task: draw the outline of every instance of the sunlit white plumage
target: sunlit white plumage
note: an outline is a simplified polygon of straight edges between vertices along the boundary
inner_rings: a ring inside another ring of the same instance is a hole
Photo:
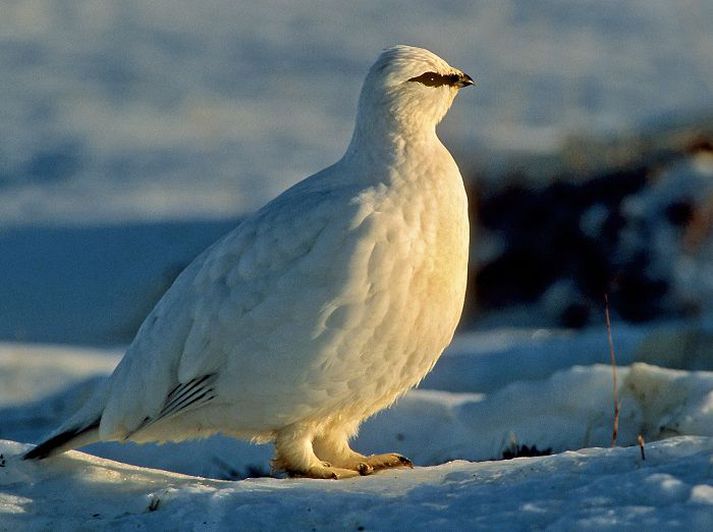
[[[220,432],[242,438],[276,442],[275,466],[290,473],[323,478],[341,478],[410,462],[396,454],[365,456],[349,449],[348,441],[363,419],[390,404],[424,377],[450,341],[461,313],[466,281],[469,231],[466,200],[461,175],[451,156],[436,136],[435,127],[449,108],[459,88],[473,83],[471,78],[427,50],[398,45],[383,52],[368,73],[361,92],[353,139],[342,159],[278,196],[199,256],[185,269],[147,318],[109,381],[109,385],[57,431],[54,436],[26,456],[40,458],[97,440],[174,441]]]

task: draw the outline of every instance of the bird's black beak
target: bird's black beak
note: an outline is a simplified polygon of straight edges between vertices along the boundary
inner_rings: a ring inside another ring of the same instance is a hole
[[[455,85],[456,87],[461,88],[475,84],[475,82],[468,74],[462,73],[458,76],[458,80]]]

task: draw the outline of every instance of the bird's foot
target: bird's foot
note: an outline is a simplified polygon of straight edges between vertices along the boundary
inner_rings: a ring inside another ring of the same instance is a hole
[[[360,475],[368,475],[381,470],[400,467],[404,467],[413,468],[413,464],[411,460],[399,454],[393,453],[387,453],[385,454],[381,454],[366,456],[356,466]]]
[[[293,478],[306,478],[321,479],[338,480],[360,476],[361,472],[355,470],[336,467],[327,462],[322,462],[318,465],[314,465],[303,471],[298,471],[288,470],[286,471],[289,476]]]

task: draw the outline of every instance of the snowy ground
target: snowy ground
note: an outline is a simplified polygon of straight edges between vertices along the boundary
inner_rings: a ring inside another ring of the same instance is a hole
[[[259,479],[236,482],[218,481],[134,467],[73,452],[48,464],[18,462],[11,457],[0,472],[2,524],[5,530],[47,529],[65,531],[100,529],[257,530],[514,530],[539,529],[560,530],[709,530],[713,525],[713,494],[712,475],[713,438],[682,437],[650,445],[644,463],[637,448],[591,449],[544,457],[480,463],[457,461],[434,467],[384,473],[376,476],[336,482],[326,481]],[[28,446],[2,440],[0,447],[4,455],[14,457]]]
[[[4,461],[0,469],[0,527],[60,530],[149,527],[205,529],[387,529],[482,528],[515,530],[536,527],[556,530],[670,528],[706,530],[713,525],[713,361],[707,342],[691,347],[692,332],[671,323],[653,330],[620,325],[614,332],[620,366],[618,378],[622,408],[617,448],[609,449],[612,421],[612,382],[605,328],[580,332],[500,329],[460,335],[423,386],[365,424],[354,446],[364,452],[398,451],[410,457],[420,467],[341,482],[279,479],[231,480],[267,474],[271,449],[219,437],[197,442],[160,446],[98,444],[85,449],[107,460],[78,452],[40,463],[19,462],[17,455],[38,439],[81,403],[122,355],[120,350],[62,348],[4,343],[0,348],[0,420],[0,448]],[[552,455],[492,461],[526,446]],[[640,433],[646,438],[644,461],[635,442]],[[653,363],[700,370],[666,369]],[[698,339],[710,333],[695,330]]]

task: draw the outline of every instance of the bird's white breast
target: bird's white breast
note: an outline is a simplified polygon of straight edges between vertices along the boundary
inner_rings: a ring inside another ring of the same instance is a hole
[[[232,375],[245,368],[246,349],[257,341],[270,344],[252,348],[254,352],[270,353],[263,359],[250,358],[249,381],[235,388],[237,395],[263,416],[258,423],[269,417],[276,426],[311,417],[324,420],[332,416],[360,419],[380,409],[421,380],[450,341],[462,310],[467,272],[468,235],[467,204],[460,175],[450,156],[418,167],[427,178],[375,184],[357,189],[345,205],[340,206],[321,230],[310,251],[280,284],[279,300],[255,314],[251,331],[259,340],[247,337],[230,360]],[[255,371],[271,383],[254,379]],[[280,317],[276,322],[269,314],[277,312]],[[269,323],[268,331],[259,329]]]
[[[449,157],[433,163],[433,168],[420,164],[418,171],[424,173],[424,178],[398,182],[389,187],[375,187],[366,191],[356,200],[367,214],[353,236],[358,242],[351,264],[350,287],[321,313],[319,334],[329,341],[330,348],[320,353],[321,370],[311,376],[309,386],[316,388],[323,387],[341,402],[338,415],[360,419],[382,408],[420,381],[431,368],[451,339],[462,310],[467,273],[468,235],[467,204],[460,175]]]

